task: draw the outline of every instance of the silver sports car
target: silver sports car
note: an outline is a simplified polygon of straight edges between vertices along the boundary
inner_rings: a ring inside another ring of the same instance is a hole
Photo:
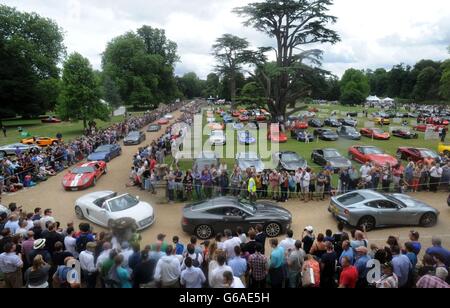
[[[439,211],[420,201],[403,194],[383,194],[370,190],[360,190],[337,196],[332,198],[328,209],[337,219],[355,227],[362,228],[365,226],[367,231],[380,227],[396,226],[407,225],[405,226],[418,225],[424,227],[433,227],[438,221]]]
[[[35,145],[30,145],[19,143],[15,143],[17,144],[11,144],[3,146],[0,147],[0,158],[3,157],[5,157],[11,155],[15,155],[17,149],[18,149],[23,153],[27,153],[32,149],[40,150],[39,149],[39,147]]]

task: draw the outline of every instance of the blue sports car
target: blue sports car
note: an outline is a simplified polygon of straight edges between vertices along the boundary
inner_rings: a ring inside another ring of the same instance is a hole
[[[223,119],[224,123],[232,123],[234,120],[232,116],[228,114],[227,114],[223,116]]]
[[[241,144],[249,145],[252,144],[256,143],[256,138],[252,136],[252,134],[248,131],[242,131],[238,133],[238,139]]]
[[[92,153],[88,156],[87,160],[90,161],[103,161],[108,162],[112,159],[116,157],[121,155],[122,151],[121,147],[119,145],[115,144],[112,144],[108,145],[103,145],[99,147]]]

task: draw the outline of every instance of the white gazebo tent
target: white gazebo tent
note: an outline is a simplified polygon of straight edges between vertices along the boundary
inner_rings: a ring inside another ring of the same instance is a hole
[[[369,96],[368,98],[367,96],[366,102],[368,103],[377,104],[378,104],[382,101],[376,96]]]
[[[384,99],[383,98],[383,103],[388,104],[392,104],[394,103],[394,99],[388,97]]]

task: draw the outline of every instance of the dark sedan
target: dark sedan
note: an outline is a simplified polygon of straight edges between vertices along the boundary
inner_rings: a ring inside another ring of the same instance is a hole
[[[406,129],[396,129],[392,131],[392,135],[400,138],[407,139],[418,139],[418,134],[415,132],[411,132],[410,130]]]
[[[131,131],[124,139],[124,145],[138,145],[145,140],[146,140],[146,136],[143,132],[135,131]]]
[[[328,163],[335,172],[341,169],[346,169],[351,167],[352,165],[351,161],[340,154],[337,150],[329,148],[324,149],[318,149],[313,151],[311,157],[312,161],[317,164],[321,166],[326,166]]]
[[[335,132],[330,129],[316,129],[314,132],[314,136],[317,137],[322,140],[327,141],[336,141],[340,138],[339,137]]]
[[[240,226],[244,231],[259,224],[263,225],[264,230],[268,237],[276,237],[285,233],[291,227],[292,219],[291,213],[287,210],[269,201],[262,201],[252,204],[246,201],[231,197],[221,197],[188,205],[184,207],[181,225],[184,232],[194,235],[203,240],[211,238],[217,233],[222,233],[225,229],[229,229],[234,233]]]
[[[320,128],[324,127],[324,123],[320,120],[316,118],[315,118],[308,120],[308,125],[311,127]]]
[[[277,168],[281,170],[292,171],[296,171],[299,169],[303,169],[303,170],[307,168],[307,161],[303,158],[299,156],[296,152],[292,152],[286,151],[288,152],[277,152],[272,154],[272,158],[274,166],[278,166]]]
[[[325,126],[332,127],[341,127],[342,125],[342,123],[335,118],[329,118],[324,121]]]
[[[343,119],[339,119],[338,121],[344,126],[346,126],[357,127],[358,123],[357,120],[355,120],[350,118],[347,118]]]
[[[313,135],[306,130],[298,129],[296,129],[291,131],[291,137],[295,139],[300,142],[307,142],[305,141],[313,142],[315,139]]]
[[[159,132],[161,128],[161,125],[157,124],[152,124],[148,126],[147,132]]]
[[[342,127],[338,128],[337,133],[339,136],[340,137],[351,140],[359,140],[361,139],[361,135],[354,127],[348,126],[340,126]]]
[[[90,161],[101,161],[108,162],[112,159],[121,155],[122,151],[121,147],[117,144],[111,144],[107,145],[103,145],[99,147],[92,153],[88,156],[87,160]]]

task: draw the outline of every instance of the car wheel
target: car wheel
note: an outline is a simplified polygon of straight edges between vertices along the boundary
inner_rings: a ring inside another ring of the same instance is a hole
[[[197,227],[195,232],[197,236],[197,237],[203,240],[209,239],[212,237],[213,233],[213,231],[211,227],[207,225],[201,225]]]
[[[279,236],[281,232],[281,228],[280,224],[274,222],[270,222],[272,223],[267,224],[265,228],[265,231],[268,237],[273,238]]]
[[[420,220],[420,226],[427,228],[435,226],[437,222],[437,216],[433,213],[427,213],[423,215]]]
[[[362,229],[365,227],[366,231],[370,231],[374,229],[375,229],[376,223],[375,219],[373,217],[369,216],[365,216],[360,219],[358,223],[358,227]]]
[[[81,220],[82,219],[84,219],[84,215],[81,208],[78,206],[76,206],[75,209],[75,213],[77,218]]]

